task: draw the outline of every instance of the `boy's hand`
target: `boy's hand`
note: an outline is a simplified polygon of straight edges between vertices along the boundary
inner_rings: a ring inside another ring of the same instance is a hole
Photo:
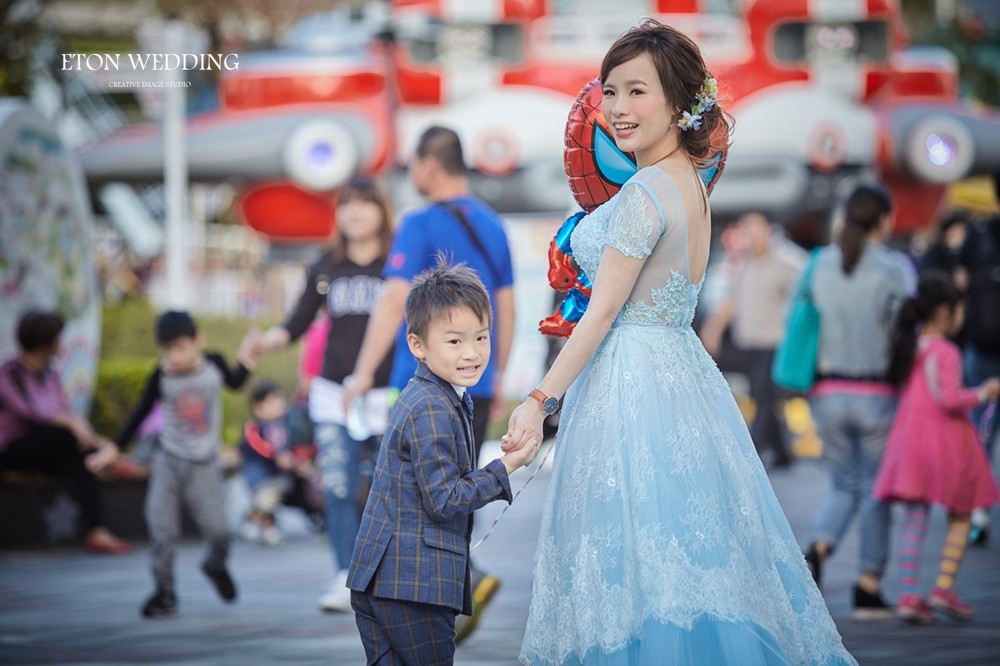
[[[499,458],[504,465],[509,475],[520,467],[529,465],[537,454],[541,438],[533,437],[527,440],[519,449],[506,453]]]
[[[237,359],[243,366],[249,370],[255,369],[258,361],[263,352],[263,347],[261,343],[261,334],[259,329],[255,328],[251,328],[242,341],[237,352]]]
[[[283,470],[291,470],[294,464],[294,458],[292,453],[288,452],[284,452],[276,455],[275,461],[278,467]]]

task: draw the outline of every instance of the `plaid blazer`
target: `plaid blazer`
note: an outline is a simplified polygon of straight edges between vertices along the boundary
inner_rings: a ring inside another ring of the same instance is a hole
[[[473,511],[496,499],[512,500],[509,479],[503,464],[497,459],[477,470],[472,428],[454,388],[421,364],[392,407],[379,452],[372,486],[360,525],[347,582],[348,588],[378,597],[440,605],[468,614],[472,614],[469,556]]]

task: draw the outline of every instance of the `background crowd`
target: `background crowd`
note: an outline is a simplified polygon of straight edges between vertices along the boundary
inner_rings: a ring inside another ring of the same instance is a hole
[[[909,501],[904,538],[920,544],[927,504],[944,501],[940,496],[901,496],[880,482],[893,429],[901,427],[900,391],[907,396],[908,376],[889,377],[892,356],[901,344],[897,328],[906,303],[933,298],[917,288],[936,280],[954,292],[945,302],[951,317],[934,323],[935,311],[923,311],[910,328],[926,338],[935,324],[955,363],[933,370],[941,386],[951,377],[972,392],[946,408],[968,414],[968,437],[980,446],[987,476],[997,437],[997,378],[1000,374],[1000,216],[982,220],[957,210],[943,217],[929,243],[917,254],[892,237],[892,201],[878,185],[855,189],[830,243],[810,256],[759,211],[748,211],[724,229],[717,229],[708,280],[716,295],[698,314],[698,334],[724,371],[747,378],[746,411],[754,442],[770,470],[778,473],[796,462],[795,441],[784,417],[788,401],[800,397],[774,383],[770,369],[784,333],[785,314],[808,263],[815,262],[810,285],[823,322],[816,383],[808,398],[832,484],[811,535],[802,544],[816,583],[856,514],[860,521],[860,569],[852,600],[858,618],[886,617],[895,605],[881,597],[880,586],[890,551],[889,501]],[[515,325],[511,253],[500,217],[468,192],[460,143],[451,129],[435,128],[424,133],[409,175],[429,203],[394,220],[392,205],[378,183],[361,179],[344,188],[338,203],[338,230],[310,267],[299,300],[283,323],[251,336],[237,353],[248,373],[258,355],[302,340],[301,385],[286,388],[259,377],[248,399],[252,412],[235,451],[251,499],[241,536],[268,546],[282,542],[274,516],[282,504],[303,509],[316,527],[326,530],[333,560],[333,581],[318,602],[323,611],[349,610],[343,584],[389,405],[412,373],[412,360],[396,338],[402,319],[402,302],[412,277],[435,262],[440,251],[474,268],[486,284],[496,313],[491,368],[474,391],[476,444],[485,442],[487,425],[507,416],[503,379]],[[107,530],[98,477],[122,466],[119,449],[128,449],[139,420],[124,429],[116,444],[70,410],[55,371],[62,321],[57,312],[29,311],[20,318],[17,355],[0,366],[0,472],[37,472],[69,479],[80,504],[83,544],[93,552],[126,553],[132,548]],[[989,538],[988,507],[996,498],[984,491],[969,505],[949,507],[958,530],[950,531],[942,576],[954,578],[966,544],[983,544]],[[225,600],[236,592],[223,567],[228,531],[215,516],[213,526],[206,573]],[[459,626],[459,640],[470,633],[501,581],[475,570],[476,613]],[[973,612],[939,582],[931,605],[965,617]],[[169,391],[138,407],[163,450],[166,427],[153,409]],[[178,510],[161,496],[145,508],[151,536],[159,519]],[[926,621],[928,610],[911,589],[899,603],[909,619]],[[150,615],[170,608],[169,575],[161,573],[159,599]],[[215,453],[221,443],[217,420],[202,425],[212,432],[206,451]],[[166,423],[200,407],[182,403],[169,408]],[[944,469],[953,451],[939,451],[933,464]],[[189,510],[215,500],[185,498],[181,500]],[[172,518],[165,541],[177,540],[179,527]],[[168,571],[169,546],[162,546],[160,571]],[[944,405],[935,383],[927,399]]]

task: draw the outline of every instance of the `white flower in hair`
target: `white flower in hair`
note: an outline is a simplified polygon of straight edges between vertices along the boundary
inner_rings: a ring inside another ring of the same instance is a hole
[[[682,131],[695,130],[699,130],[702,125],[701,121],[703,113],[710,111],[715,105],[717,94],[717,81],[709,74],[706,78],[702,86],[690,111],[684,111],[681,117],[678,121],[678,126]]]
[[[683,131],[687,131],[690,129],[698,130],[701,126],[701,115],[698,113],[693,114],[687,111],[684,111],[681,117],[678,121],[678,127]]]

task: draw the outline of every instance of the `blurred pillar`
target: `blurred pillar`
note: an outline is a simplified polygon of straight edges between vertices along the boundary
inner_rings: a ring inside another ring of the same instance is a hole
[[[956,0],[935,0],[934,4],[936,20],[940,23],[948,23],[954,20],[956,16]]]
[[[185,113],[185,89],[179,86],[166,88],[163,118],[165,210],[166,218],[166,242],[165,251],[167,286],[167,306],[174,309],[185,309],[189,307],[187,227],[187,170],[184,133]],[[167,23],[164,53],[183,53],[183,23],[176,20]],[[167,83],[178,84],[181,80],[181,70],[167,71]]]

